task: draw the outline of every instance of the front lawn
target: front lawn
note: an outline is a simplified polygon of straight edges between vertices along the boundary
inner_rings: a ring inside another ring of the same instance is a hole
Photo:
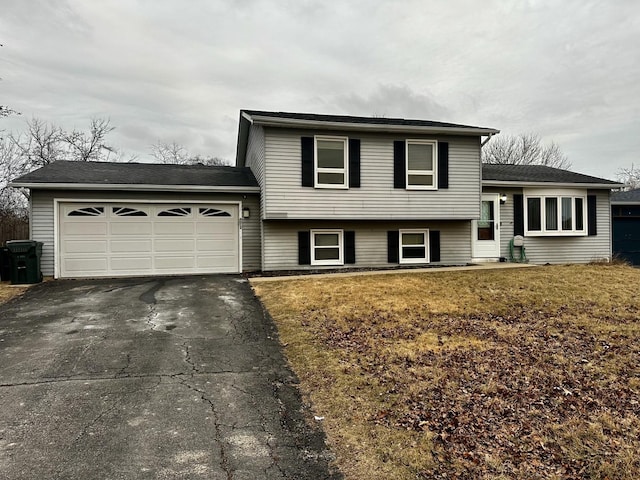
[[[277,324],[288,357],[317,416],[324,417],[324,426],[338,465],[348,480],[363,479],[636,479],[640,477],[640,270],[622,266],[593,265],[589,266],[551,266],[511,270],[442,272],[261,282],[253,286]]]

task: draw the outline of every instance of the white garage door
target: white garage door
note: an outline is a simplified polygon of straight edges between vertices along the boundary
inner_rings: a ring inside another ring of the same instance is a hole
[[[83,203],[69,203],[60,203],[59,209],[58,248],[58,269],[60,277],[83,277],[215,273],[236,273],[241,271],[239,252],[239,205],[217,204]]]

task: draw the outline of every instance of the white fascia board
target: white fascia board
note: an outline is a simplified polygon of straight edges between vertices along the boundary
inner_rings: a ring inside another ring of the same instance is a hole
[[[482,186],[499,187],[536,187],[559,188],[570,188],[593,189],[606,189],[610,190],[622,186],[621,184],[605,184],[583,183],[551,182],[535,182],[513,181],[504,181],[490,180],[486,181],[482,180]]]
[[[625,201],[615,200],[611,200],[611,204],[614,205],[640,205],[640,201],[636,200],[632,201]]]
[[[31,189],[72,190],[109,190],[132,191],[164,191],[187,192],[246,193],[260,192],[260,187],[232,186],[207,186],[185,185],[163,185],[109,184],[89,184],[67,183],[34,183],[12,182],[11,186]]]
[[[500,130],[471,127],[466,128],[460,127],[413,126],[407,125],[372,124],[362,123],[335,122],[325,121],[292,119],[288,118],[280,118],[264,116],[252,116],[251,119],[256,123],[264,126],[279,127],[306,128],[340,130],[351,130],[385,132],[402,132],[425,133],[447,134],[456,135],[479,135],[477,136],[498,134]]]

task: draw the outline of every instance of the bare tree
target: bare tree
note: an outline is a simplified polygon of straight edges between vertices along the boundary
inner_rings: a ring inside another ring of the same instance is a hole
[[[232,164],[228,160],[217,157],[209,156],[202,156],[198,154],[194,155],[189,154],[188,150],[183,146],[174,141],[170,143],[166,143],[159,141],[151,146],[151,154],[160,163],[185,165],[200,164],[210,166],[228,166]]]
[[[543,165],[563,169],[567,169],[571,168],[571,163],[566,156],[554,142],[544,146],[538,134],[521,134],[517,136],[499,136],[494,138],[482,148],[482,162],[492,164],[535,165]]]
[[[9,187],[10,181],[35,169],[59,160],[92,161],[101,161],[110,160],[112,156],[122,155],[106,143],[106,137],[114,128],[110,126],[109,120],[101,119],[92,119],[88,133],[75,129],[67,131],[54,124],[43,121],[37,118],[33,118],[27,122],[26,132],[18,133],[9,133],[0,137],[0,209],[7,209],[17,211],[25,207],[28,196],[28,191],[22,189],[18,190]]]
[[[632,163],[630,168],[620,168],[617,173],[617,180],[625,185],[621,190],[629,190],[636,189],[640,188],[640,168],[637,167]]]
[[[114,149],[105,143],[106,136],[115,128],[110,125],[110,120],[93,118],[91,121],[90,130],[88,133],[76,130],[62,133],[62,141],[66,144],[68,152],[74,160],[83,161],[100,161],[104,156],[114,152]]]

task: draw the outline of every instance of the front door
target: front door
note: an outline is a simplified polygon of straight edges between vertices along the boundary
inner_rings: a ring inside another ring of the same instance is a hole
[[[473,255],[474,259],[483,260],[498,260],[500,256],[500,245],[499,226],[500,222],[499,213],[499,194],[482,194],[481,215],[480,220],[473,220]]]

